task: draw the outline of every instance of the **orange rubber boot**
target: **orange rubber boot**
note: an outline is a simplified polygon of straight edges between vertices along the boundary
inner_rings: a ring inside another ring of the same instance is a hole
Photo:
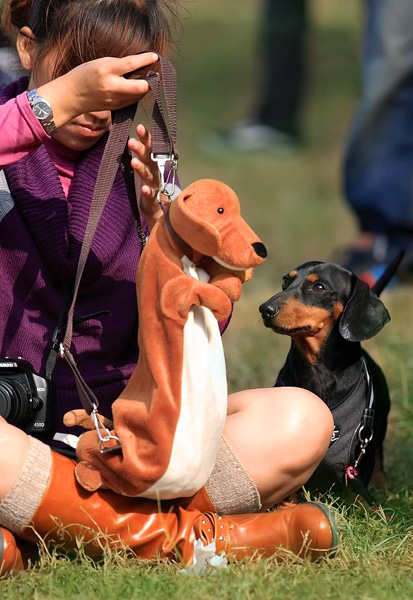
[[[17,545],[14,535],[8,530],[0,526],[0,575],[4,575],[8,573],[20,571],[24,569],[23,557],[21,552]]]
[[[139,557],[149,559],[156,557],[179,558],[186,566],[192,562],[194,541],[200,538],[205,544],[215,539],[218,554],[223,551],[237,558],[247,557],[257,551],[266,556],[280,553],[279,547],[299,555],[314,558],[331,552],[336,543],[332,518],[321,505],[309,503],[272,512],[247,515],[218,516],[213,512],[201,512],[197,509],[197,495],[191,499],[162,502],[162,506],[155,501],[122,496],[108,490],[87,492],[76,483],[74,472],[75,462],[57,453],[53,453],[52,471],[49,486],[33,518],[33,527],[40,536],[59,545],[67,551],[76,547],[75,535],[83,538],[86,552],[92,556],[101,556],[105,545],[113,547],[128,547]],[[30,527],[21,534],[23,539],[35,542],[38,538]],[[208,509],[209,499],[201,490],[198,505]]]
[[[323,556],[333,556],[338,544],[338,538],[334,518],[325,505],[315,502],[305,502],[305,503],[282,507],[270,512],[239,515],[219,516],[214,513],[204,513],[201,518],[195,524],[196,538],[202,540],[205,546],[215,538],[217,555],[223,552],[228,556],[239,559],[254,555],[266,557],[277,555],[282,558],[291,553],[299,557],[315,560]]]
[[[171,502],[159,504],[155,501],[123,496],[108,490],[86,491],[76,482],[74,470],[76,462],[64,456],[52,451],[52,467],[49,485],[41,502],[32,519],[32,526],[27,528],[19,535],[22,539],[35,542],[39,535],[49,543],[55,543],[68,552],[76,547],[76,536],[83,539],[85,552],[92,557],[101,557],[105,545],[115,548],[129,547],[141,558],[167,557],[171,558],[178,555],[185,564],[191,564],[195,537],[193,525],[201,513],[196,508],[184,509],[179,503],[174,507]],[[184,504],[190,504],[192,499],[187,499]]]

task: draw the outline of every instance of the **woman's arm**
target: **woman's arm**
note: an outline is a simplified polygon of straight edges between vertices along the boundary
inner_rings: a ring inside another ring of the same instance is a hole
[[[49,135],[45,131],[31,109],[26,93],[24,93],[0,106],[0,168],[17,161],[21,159],[31,152],[35,150],[42,144],[49,139]]]
[[[81,65],[66,74],[39,87],[37,91],[50,102],[53,110],[53,119],[58,128],[80,114],[104,110],[116,110],[139,100],[150,88],[145,80],[130,80],[123,77],[125,73],[153,64],[158,58],[153,52],[122,58],[102,58]],[[35,117],[27,99],[26,92],[0,106],[0,168],[19,160],[37,148],[49,138],[39,121]]]

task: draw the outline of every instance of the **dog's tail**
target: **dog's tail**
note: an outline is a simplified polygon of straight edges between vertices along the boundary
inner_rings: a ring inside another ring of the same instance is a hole
[[[393,259],[389,264],[383,273],[375,283],[371,289],[375,294],[379,297],[382,292],[395,274],[405,254],[405,249],[399,251]]]

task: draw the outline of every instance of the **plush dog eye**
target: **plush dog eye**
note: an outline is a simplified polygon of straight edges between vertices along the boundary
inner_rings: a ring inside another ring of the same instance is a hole
[[[317,282],[312,286],[313,291],[317,292],[321,292],[325,291],[325,289],[324,285],[318,282]]]
[[[224,208],[221,207],[217,209],[217,212],[220,214],[224,213]]]

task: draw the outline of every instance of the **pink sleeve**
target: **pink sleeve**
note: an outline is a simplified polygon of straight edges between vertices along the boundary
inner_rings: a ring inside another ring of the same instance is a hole
[[[220,321],[218,324],[221,335],[225,332],[231,320],[233,312],[233,308],[234,306],[232,303],[232,309],[230,314],[228,318],[223,321]]]
[[[51,137],[45,131],[35,116],[31,108],[27,98],[27,94],[23,93],[15,98],[0,106],[0,168],[17,161],[36,149]]]

